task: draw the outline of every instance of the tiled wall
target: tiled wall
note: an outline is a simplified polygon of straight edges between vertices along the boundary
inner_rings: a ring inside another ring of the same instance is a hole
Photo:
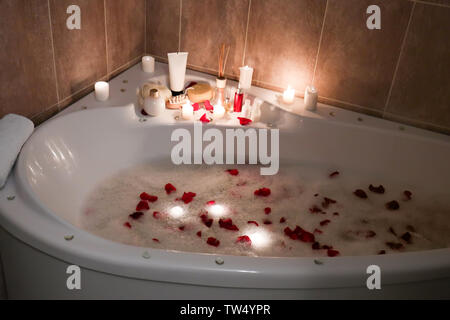
[[[238,76],[240,66],[248,64],[254,67],[254,85],[279,90],[286,88],[288,84],[293,85],[302,96],[306,85],[312,83],[318,88],[321,101],[341,107],[450,134],[450,43],[448,36],[450,28],[450,0],[216,0],[147,0],[147,30],[146,51],[164,61],[168,51],[189,51],[189,68],[216,74],[218,47],[222,41],[232,45],[226,73],[231,79]],[[366,26],[366,8],[374,4],[381,8],[381,30],[368,30]]]
[[[1,67],[0,78],[1,87],[0,96],[0,117],[11,112],[21,114],[31,118],[37,123],[41,122],[92,90],[94,82],[103,79],[109,79],[137,62],[145,51],[145,14],[146,0],[0,0],[0,63]],[[66,13],[67,7],[73,4],[81,8],[81,30],[67,30],[66,20],[70,15]]]

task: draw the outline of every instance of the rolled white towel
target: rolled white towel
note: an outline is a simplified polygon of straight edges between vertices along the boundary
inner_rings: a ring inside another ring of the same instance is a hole
[[[9,114],[0,119],[0,190],[5,185],[9,174],[23,145],[32,133],[34,129],[34,125],[33,122],[26,118],[15,114]]]

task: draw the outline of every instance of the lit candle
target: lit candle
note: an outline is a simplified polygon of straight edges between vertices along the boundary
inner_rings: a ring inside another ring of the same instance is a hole
[[[294,102],[295,96],[295,89],[294,89],[289,85],[287,89],[287,90],[284,91],[283,96],[283,102],[287,104],[292,104]]]
[[[214,119],[220,119],[224,117],[225,113],[225,109],[224,107],[220,105],[215,105],[214,108],[213,113]]]
[[[252,78],[254,69],[248,66],[245,66],[240,68],[240,77],[239,82],[241,89],[249,89],[251,86],[252,82]]]
[[[189,103],[187,103],[183,105],[181,110],[182,118],[185,120],[193,120],[194,118],[194,110],[193,106]]]
[[[155,60],[153,57],[149,56],[144,56],[142,59],[142,68],[144,72],[149,73],[153,73],[155,68]]]
[[[305,90],[304,102],[306,110],[312,111],[316,110],[317,103],[318,97],[318,93],[314,86],[307,86]]]
[[[109,97],[109,85],[108,83],[103,81],[100,81],[95,83],[95,96],[98,101],[106,101]]]

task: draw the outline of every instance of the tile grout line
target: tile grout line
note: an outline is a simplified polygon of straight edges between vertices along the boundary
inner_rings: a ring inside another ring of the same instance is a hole
[[[245,64],[246,53],[247,47],[248,33],[250,17],[251,12],[251,8],[252,0],[249,0],[249,4],[247,17],[247,21],[245,35],[244,46],[242,62],[242,66],[246,65]]]
[[[425,121],[415,119],[398,115],[393,113],[388,112],[385,114],[392,116],[393,120],[388,119],[384,118],[386,120],[390,121],[399,122],[396,120],[403,120],[408,121],[412,123],[426,125],[437,128],[444,129],[450,129],[450,127],[445,126]]]
[[[325,11],[320,34],[318,47],[316,57],[314,66],[312,79],[311,83],[314,87],[314,84],[316,76],[316,71],[318,63],[319,55],[323,37],[323,33],[325,25],[326,18],[328,9],[328,5],[329,1],[327,0],[326,3]]]
[[[181,42],[182,24],[182,10],[183,0],[180,0],[179,18],[179,32],[178,37],[179,35],[178,44],[178,52],[182,51],[181,50]]]
[[[50,35],[52,50],[53,60],[54,72],[55,80],[56,94],[57,100],[57,104],[59,104],[60,100],[59,93],[59,89],[57,73],[56,66],[56,58],[54,44],[53,34],[53,30],[50,5],[50,0],[47,0],[48,6],[49,21],[50,29]]]
[[[108,50],[108,41],[107,24],[107,15],[106,4],[106,0],[103,1],[104,7],[104,17],[105,35],[105,44],[106,62],[107,73],[106,76],[107,76],[109,72],[109,67]]]
[[[413,16],[415,9],[416,2],[413,2],[408,22],[402,42],[399,54],[394,72],[391,83],[388,93],[385,105],[383,111],[383,118],[387,111],[387,110],[391,97],[395,81],[396,81],[398,71],[400,63],[403,53],[406,42],[407,36],[409,32],[410,26]]]
[[[419,3],[421,4],[435,6],[447,8],[450,8],[450,5],[437,3],[429,2],[418,0],[408,0],[415,3]]]
[[[146,37],[147,31],[147,1],[145,0],[144,3],[144,55],[147,54],[147,35]]]

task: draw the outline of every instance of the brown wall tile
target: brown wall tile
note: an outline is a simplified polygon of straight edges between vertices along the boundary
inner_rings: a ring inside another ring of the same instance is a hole
[[[104,5],[104,0],[50,0],[53,34],[59,94],[60,101],[92,84],[96,80],[107,74]],[[66,12],[67,8],[71,4],[78,5],[81,10],[81,30],[69,30],[66,25],[66,21],[69,16]]]
[[[415,8],[398,69],[387,111],[389,113],[403,116],[408,118],[450,127],[450,45],[448,33],[450,29],[450,8],[445,8],[417,3]]]
[[[147,53],[160,57],[167,58],[167,52],[175,52],[178,50],[179,40],[180,8],[181,0],[147,0],[147,27],[146,41],[147,47],[146,49]]]
[[[305,86],[311,84],[326,4],[326,0],[253,0],[251,6],[245,64],[255,67],[254,76],[255,83],[264,82],[284,87],[291,85],[299,92],[304,92]]]
[[[145,0],[106,0],[106,14],[108,62],[108,74],[145,52],[145,37]]]
[[[0,73],[0,80],[2,87],[0,94],[0,117],[11,112],[31,117],[57,103],[56,83],[51,42],[51,34],[48,4],[47,0],[1,0],[0,5],[1,18],[0,23],[0,64],[2,69]]]
[[[315,84],[321,96],[371,108],[378,110],[384,109],[404,36],[412,7],[412,2],[403,0],[329,0],[322,40],[316,73]],[[369,30],[366,26],[367,15],[366,10],[368,6],[374,4],[381,7],[381,30]]]
[[[218,70],[218,63],[219,47],[222,43],[226,43],[230,45],[230,50],[226,70],[226,74],[239,75],[239,68],[242,64],[243,57],[248,14],[249,0],[183,0],[182,5],[181,51],[185,51],[189,52],[188,65],[200,66],[213,72]]]

